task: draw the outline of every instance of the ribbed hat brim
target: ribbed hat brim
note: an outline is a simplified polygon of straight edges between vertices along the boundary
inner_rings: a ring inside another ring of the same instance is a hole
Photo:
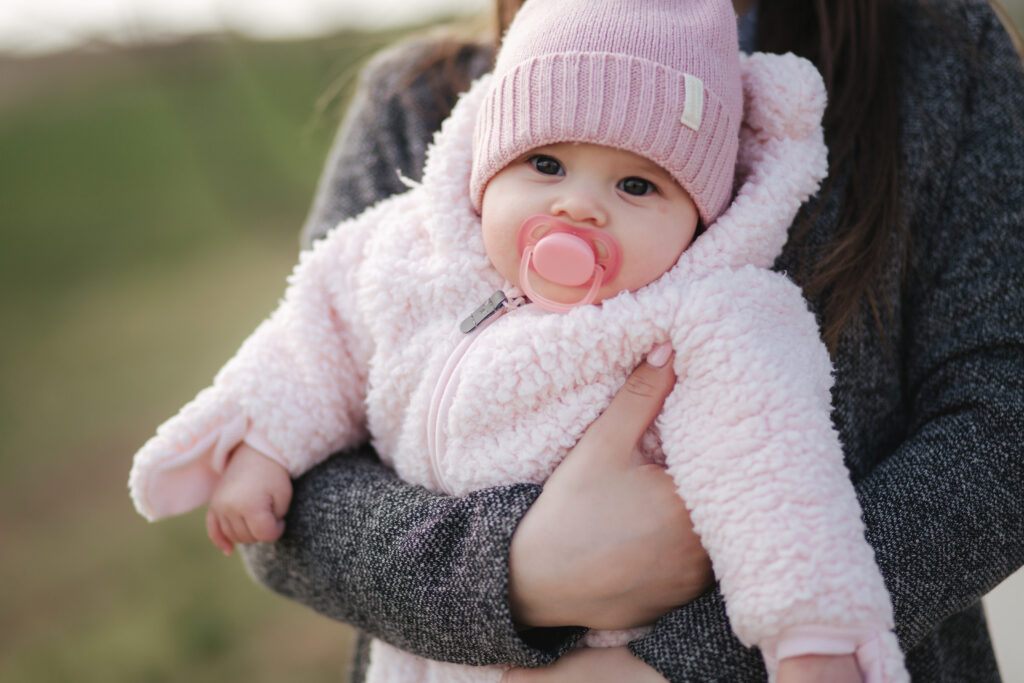
[[[738,143],[738,126],[717,95],[683,73],[653,62],[628,55],[593,52],[573,52],[545,55],[523,62],[499,77],[484,102],[477,121],[471,196],[478,211],[487,182],[510,162],[536,147],[570,141],[597,144],[632,151],[661,165],[692,196],[705,223],[713,222],[729,202]],[[683,122],[689,85],[702,99],[701,118],[696,131]]]

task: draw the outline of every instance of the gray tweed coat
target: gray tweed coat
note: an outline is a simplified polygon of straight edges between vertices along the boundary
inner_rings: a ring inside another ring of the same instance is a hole
[[[901,80],[902,191],[913,240],[914,266],[905,270],[894,256],[882,283],[896,307],[883,336],[866,316],[841,343],[835,359],[834,415],[877,558],[894,601],[898,635],[914,680],[931,683],[1000,680],[979,599],[1024,562],[1024,70],[1006,34],[984,0],[951,0],[926,11],[918,0],[901,0],[905,19],[895,68]],[[285,535],[278,543],[249,546],[244,555],[251,574],[272,590],[422,656],[473,664],[509,662],[531,667],[551,662],[581,636],[578,628],[514,630],[507,605],[507,550],[514,528],[541,489],[533,485],[516,485],[479,491],[462,498],[441,497],[401,482],[367,450],[332,458],[297,481]],[[437,68],[415,75],[411,69],[429,47],[417,42],[391,50],[370,64],[333,148],[304,235],[308,241],[381,198],[406,189],[395,171],[418,180],[429,140],[457,95],[436,89],[448,77]],[[661,619],[652,633],[632,643],[630,649],[672,681],[764,681],[766,676],[759,654],[740,645],[730,631],[720,593],[712,591]],[[840,211],[840,192],[803,208],[817,217],[804,243],[789,243],[776,268],[793,271],[799,249],[828,242]],[[457,55],[456,66],[471,78],[489,69],[491,49],[468,45]],[[352,679],[362,680],[359,660]],[[950,28],[963,40],[950,41]]]

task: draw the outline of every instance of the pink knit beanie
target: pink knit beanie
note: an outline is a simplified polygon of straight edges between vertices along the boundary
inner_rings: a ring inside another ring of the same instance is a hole
[[[563,142],[584,142],[628,150],[653,161],[669,172],[692,197],[706,225],[712,223],[730,202],[743,107],[736,19],[730,0],[527,0],[510,26],[497,57],[493,83],[478,116],[474,140],[474,159],[470,190],[474,206],[479,211],[487,182],[513,160],[536,147]]]

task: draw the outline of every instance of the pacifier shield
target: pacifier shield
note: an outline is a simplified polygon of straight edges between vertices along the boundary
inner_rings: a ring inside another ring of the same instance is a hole
[[[533,267],[538,274],[552,283],[568,286],[579,286],[587,283],[594,276],[595,256],[592,247],[580,237],[565,232],[552,232],[541,238],[536,244],[533,251]]]
[[[571,225],[551,216],[538,215],[527,219],[520,228],[517,238],[517,244],[520,255],[519,286],[531,301],[548,311],[564,313],[577,306],[593,303],[602,284],[613,280],[618,271],[622,256],[620,246],[613,236],[597,228]],[[530,271],[552,284],[574,287],[586,286],[587,290],[583,297],[573,302],[560,302],[545,297],[531,285]]]
[[[517,248],[521,257],[531,246],[534,253],[545,240],[553,238],[558,235],[575,237],[579,241],[568,247],[569,241],[564,242],[557,240],[550,243],[553,257],[550,262],[555,271],[561,268],[562,256],[567,250],[571,250],[571,254],[577,254],[583,264],[583,251],[579,246],[580,242],[591,252],[588,279],[594,272],[595,266],[600,266],[603,272],[603,284],[612,281],[618,272],[622,260],[621,247],[612,235],[601,229],[582,226],[573,226],[552,216],[536,215],[524,221],[517,236]],[[534,265],[535,270],[546,279],[566,285],[571,283],[554,279],[543,273]],[[583,265],[573,265],[569,268],[574,274],[577,268],[582,269]],[[585,284],[589,280],[581,280],[570,286]],[[572,263],[576,262],[576,256],[566,255]],[[578,275],[564,276],[574,280]]]

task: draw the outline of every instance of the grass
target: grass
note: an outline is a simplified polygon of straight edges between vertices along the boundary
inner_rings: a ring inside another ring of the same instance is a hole
[[[345,96],[344,88],[322,102],[362,59],[397,36],[384,33],[343,35],[302,43],[257,44],[229,38],[198,40],[188,44],[26,60],[0,59],[0,72],[18,76],[0,80],[0,437],[0,534],[6,546],[0,572],[0,681],[338,681],[348,663],[351,631],[253,586],[236,559],[224,559],[206,540],[200,513],[150,526],[133,512],[125,485],[132,454],[160,423],[203,386],[249,331],[273,308],[296,255],[298,232]]]

